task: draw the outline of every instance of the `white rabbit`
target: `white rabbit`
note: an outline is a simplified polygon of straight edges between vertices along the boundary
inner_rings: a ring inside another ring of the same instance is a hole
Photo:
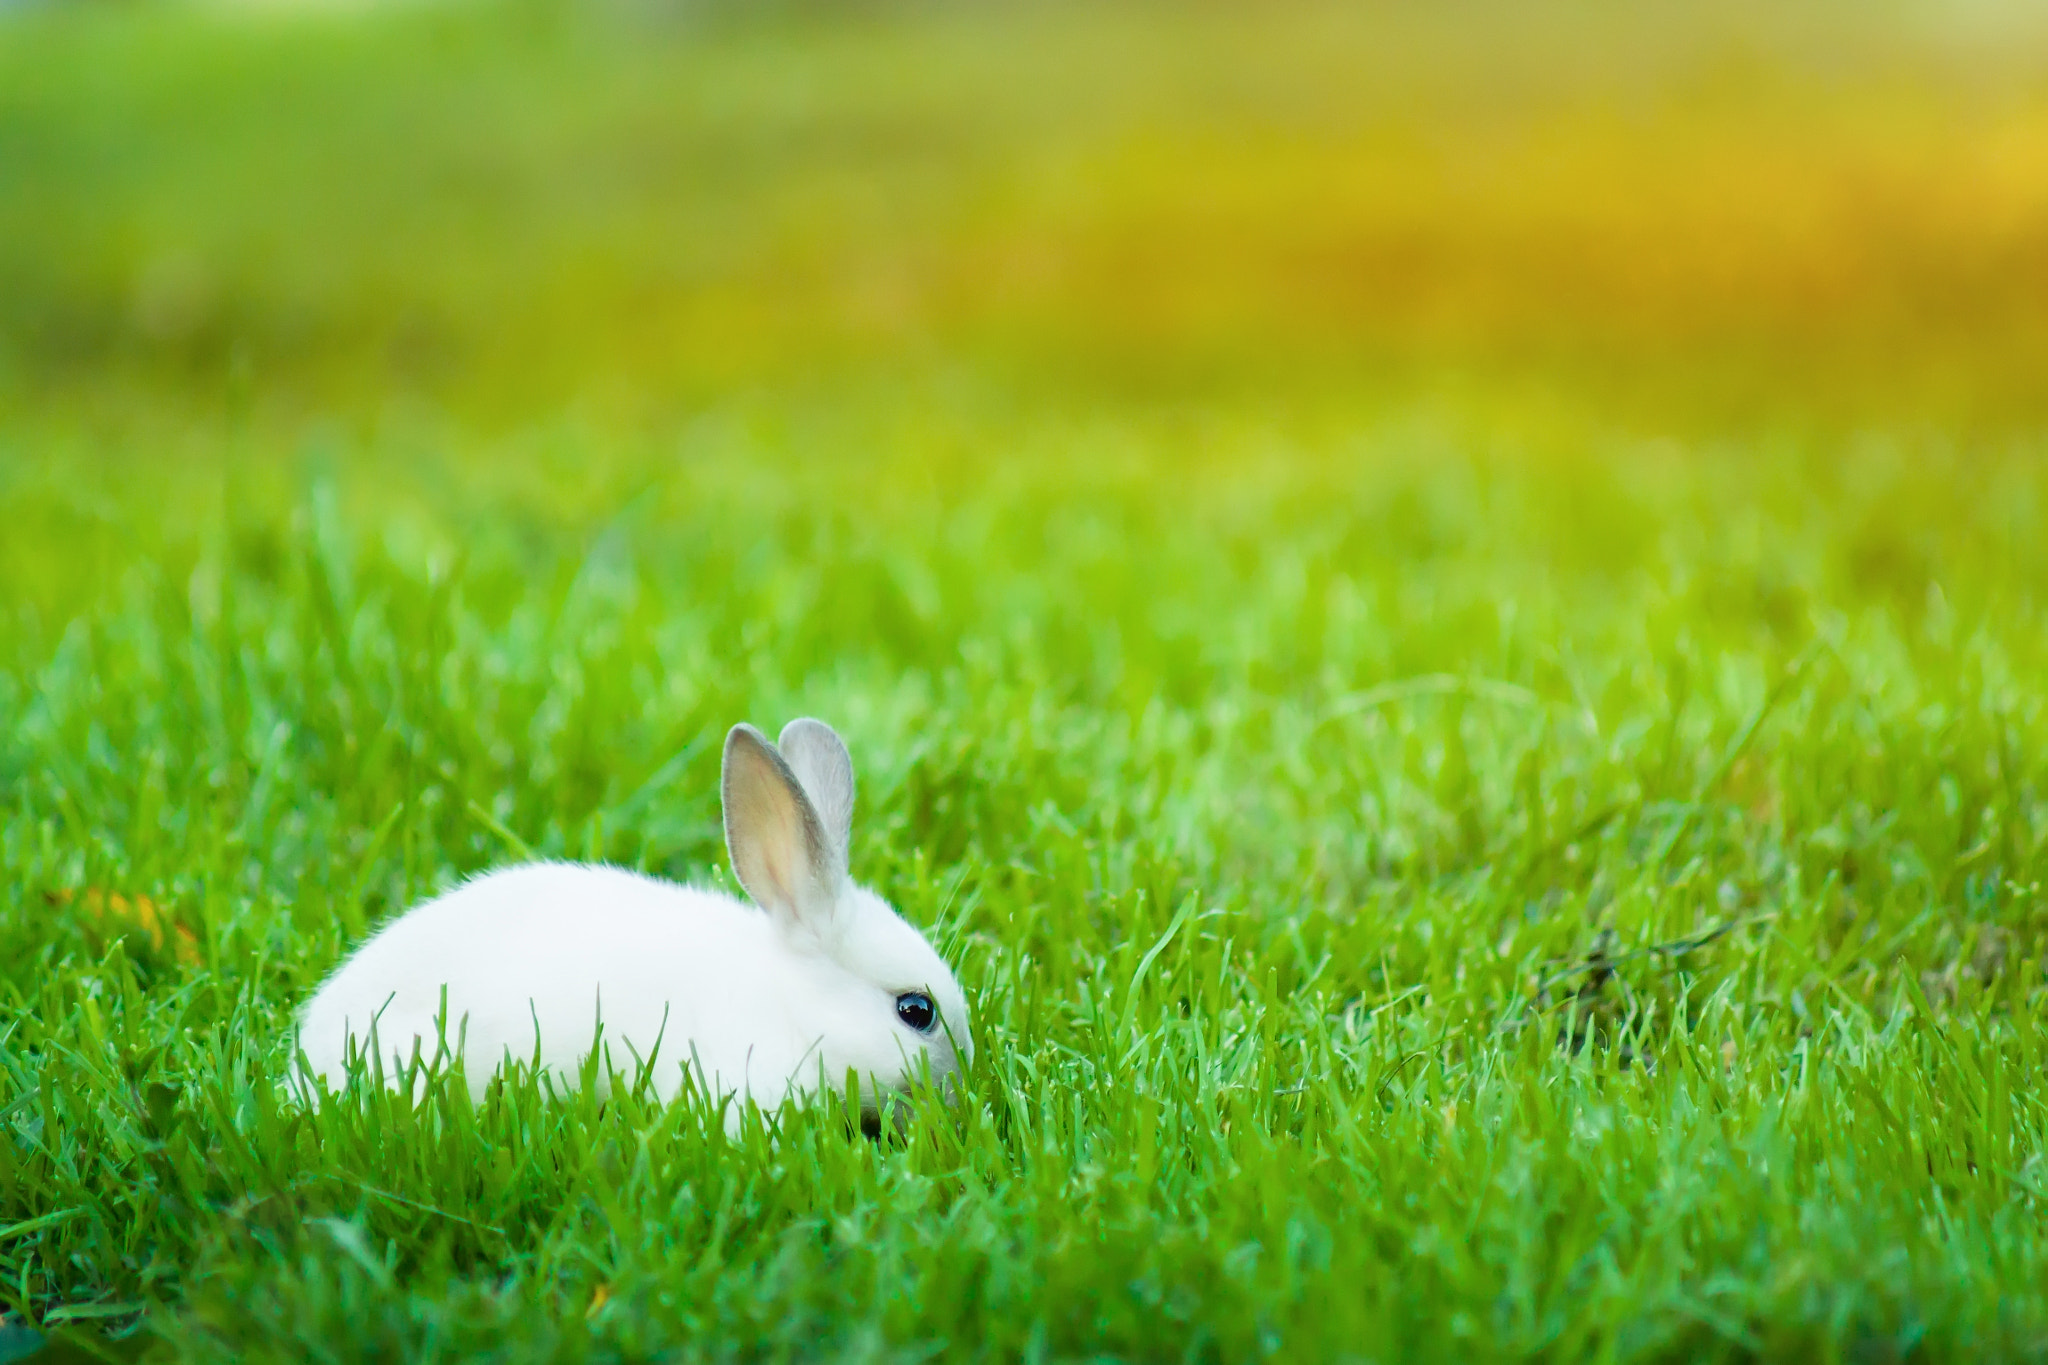
[[[901,1090],[923,1069],[945,1087],[970,1054],[966,998],[952,973],[919,933],[881,898],[849,880],[847,859],[855,783],[850,758],[837,733],[817,720],[799,719],[783,730],[779,749],[748,724],[733,727],[724,746],[722,787],[725,833],[734,873],[758,908],[715,890],[685,887],[612,867],[541,862],[492,872],[407,912],[367,940],[317,991],[300,1015],[300,1047],[313,1075],[340,1089],[351,1047],[390,1079],[416,1052],[431,1060],[440,1045],[444,987],[447,1048],[462,1055],[470,1088],[479,1098],[498,1064],[538,1058],[560,1086],[573,1086],[602,1021],[602,1048],[621,1075],[652,1058],[652,1083],[661,1099],[673,1098],[688,1074],[711,1093],[772,1107],[786,1097],[843,1086],[849,1069],[861,1077],[864,1117],[872,1128],[881,1090]]]

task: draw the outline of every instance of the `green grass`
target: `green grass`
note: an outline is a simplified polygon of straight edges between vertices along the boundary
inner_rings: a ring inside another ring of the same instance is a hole
[[[774,274],[837,174],[797,135],[677,175],[735,176],[734,221],[790,228],[658,319],[754,318],[744,355],[612,335],[604,292],[489,323],[534,272],[628,281],[676,204],[604,201],[580,218],[562,189],[586,145],[487,138],[491,110],[532,97],[531,128],[639,125],[680,145],[875,113],[846,136],[952,204],[1014,145],[1063,146],[1017,88],[882,79],[968,22],[933,11],[790,12],[678,34],[593,21],[560,58],[531,36],[537,10],[279,21],[93,12],[6,21],[0,68],[43,76],[0,93],[0,147],[156,146],[135,164],[51,154],[0,217],[0,280],[39,280],[0,334],[0,1024],[0,1305],[30,1321],[173,1359],[2000,1359],[2048,1353],[2048,1111],[2042,1104],[2048,513],[2039,427],[2009,404],[1807,389],[1790,342],[1714,341],[1777,386],[1753,414],[1684,358],[1446,362],[1381,334],[1348,351],[1305,323],[1293,351],[1152,353],[1065,301],[1050,331],[943,317],[799,345]],[[808,713],[842,729],[861,775],[853,864],[941,944],[973,1000],[977,1051],[961,1106],[927,1111],[902,1142],[863,1141],[827,1103],[730,1136],[692,1105],[545,1100],[527,1083],[293,1109],[283,1087],[290,1013],[369,925],[511,851],[604,858],[689,880],[725,878],[715,788],[724,729]],[[377,221],[456,211],[409,176],[465,137],[499,147],[525,191],[404,263]],[[125,294],[185,181],[220,187],[180,208],[235,271],[178,330]],[[371,166],[358,219],[325,220],[318,174],[252,190],[314,137],[370,138],[409,91],[459,91]],[[316,91],[381,74],[364,133],[275,99],[300,69]],[[658,81],[724,44],[759,50],[708,114]],[[408,370],[389,347],[409,307],[458,343],[448,370]],[[162,906],[169,934],[94,912],[93,888]],[[1048,9],[1022,71],[1095,21]],[[63,73],[127,70],[132,79],[67,95]],[[1140,123],[1188,108],[1165,75]],[[1124,116],[1081,101],[1077,128]],[[946,118],[964,100],[996,130]]]

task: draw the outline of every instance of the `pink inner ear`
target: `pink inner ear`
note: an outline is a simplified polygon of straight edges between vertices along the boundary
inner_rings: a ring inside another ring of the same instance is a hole
[[[763,908],[796,910],[803,857],[802,821],[793,801],[772,798],[762,804],[768,807],[760,824],[759,860],[774,903]],[[779,785],[779,779],[772,772],[764,775],[764,782]]]
[[[733,854],[740,881],[761,907],[773,914],[800,914],[803,908],[800,900],[807,872],[807,850],[803,814],[795,796],[769,757],[752,748],[737,756],[739,767],[727,796],[735,805]]]

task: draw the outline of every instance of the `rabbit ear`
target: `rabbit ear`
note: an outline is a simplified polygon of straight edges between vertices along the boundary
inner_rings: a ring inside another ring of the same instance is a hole
[[[723,758],[722,799],[726,837],[734,873],[751,898],[775,919],[792,921],[815,932],[823,929],[831,919],[844,875],[844,865],[798,777],[761,732],[742,723],[729,731]]]
[[[841,870],[845,870],[855,795],[854,770],[845,744],[831,727],[815,719],[803,718],[791,721],[782,732],[777,745],[813,805],[837,853]]]

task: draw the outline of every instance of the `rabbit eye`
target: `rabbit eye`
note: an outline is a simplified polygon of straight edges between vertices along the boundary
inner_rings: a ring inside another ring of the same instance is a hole
[[[899,1017],[907,1026],[920,1033],[929,1032],[936,1021],[936,1010],[929,996],[921,992],[907,992],[896,997],[896,1010]]]

